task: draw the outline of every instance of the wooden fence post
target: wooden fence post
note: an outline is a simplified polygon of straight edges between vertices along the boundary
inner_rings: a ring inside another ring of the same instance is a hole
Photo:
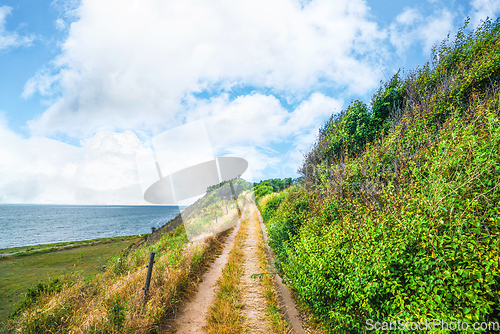
[[[243,217],[242,216],[241,211],[238,204],[237,199],[237,195],[236,195],[232,181],[229,182],[232,195],[233,199],[236,207],[239,218]]]
[[[150,285],[151,276],[152,274],[153,264],[155,263],[154,259],[155,255],[155,252],[151,252],[150,254],[149,263],[147,267],[148,268],[145,286],[144,285],[143,291],[144,289],[144,299],[145,301],[147,297],[147,293]]]

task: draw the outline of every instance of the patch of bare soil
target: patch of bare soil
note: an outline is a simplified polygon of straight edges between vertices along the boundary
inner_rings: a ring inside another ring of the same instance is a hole
[[[241,281],[242,287],[242,303],[245,305],[243,309],[246,317],[245,322],[245,326],[250,333],[272,333],[271,327],[268,323],[266,316],[266,300],[264,296],[263,288],[258,279],[252,279],[250,275],[261,273],[260,264],[257,251],[258,243],[261,236],[255,205],[249,205],[250,210],[250,214],[248,226],[248,236],[245,241],[243,249],[245,255],[244,270],[244,274]]]

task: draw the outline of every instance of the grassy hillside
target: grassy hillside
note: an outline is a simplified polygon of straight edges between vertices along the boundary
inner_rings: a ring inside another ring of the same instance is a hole
[[[0,250],[0,321],[6,320],[7,316],[12,313],[23,297],[27,290],[35,285],[40,281],[61,276],[80,276],[84,278],[94,275],[100,271],[102,266],[109,259],[139,240],[141,236],[130,236],[71,242],[23,247]]]
[[[368,105],[360,101],[353,101],[340,115],[335,115],[322,127],[317,141],[305,156],[301,169],[302,183],[279,193],[265,195],[258,201],[271,238],[270,244],[277,256],[281,274],[315,316],[319,318],[329,332],[360,333],[367,329],[367,320],[383,322],[396,321],[417,323],[439,319],[450,322],[500,321],[500,190],[500,21],[488,21],[469,33],[463,27],[454,39],[448,38],[434,48],[431,62],[408,73],[400,72],[379,88]]]
[[[242,179],[237,179],[230,181],[225,181],[217,185],[208,188],[206,195],[183,211],[182,218],[187,235],[190,240],[202,237],[208,234],[216,234],[236,225],[242,209],[237,203],[237,199],[243,193],[253,188],[252,184]]]
[[[194,290],[203,272],[221,249],[227,232],[209,236],[203,239],[190,242],[183,223],[184,217],[198,227],[198,221],[209,227],[213,224],[213,211],[224,210],[227,216],[237,216],[237,208],[245,205],[247,183],[240,180],[234,180],[235,197],[226,210],[227,199],[223,196],[233,193],[222,187],[214,189],[187,209],[168,224],[145,237],[139,242],[108,260],[106,270],[86,277],[58,278],[37,284],[30,288],[16,311],[8,321],[0,325],[0,333],[83,333],[154,333],[162,331],[162,326],[167,319],[174,317],[181,302]],[[145,299],[143,289],[145,283],[148,260],[151,252],[156,252],[150,288]]]

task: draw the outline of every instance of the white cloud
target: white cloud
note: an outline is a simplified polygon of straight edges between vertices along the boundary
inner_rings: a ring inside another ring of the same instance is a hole
[[[151,141],[153,145],[160,168],[164,176],[194,165],[214,159],[213,150],[206,129],[204,122],[201,120],[193,122],[189,122],[183,125],[167,131],[153,137]]]
[[[68,37],[62,48],[62,52],[52,63],[52,74],[41,71],[27,83],[24,94],[28,96],[37,91],[43,94],[50,94],[50,84],[59,85],[60,98],[37,119],[30,121],[29,126],[34,134],[48,134],[60,131],[73,135],[90,135],[96,131],[132,128],[137,129],[162,129],[181,123],[184,116],[183,100],[187,95],[207,89],[247,86],[270,89],[274,93],[296,102],[322,87],[348,87],[348,93],[365,93],[378,85],[381,42],[386,36],[369,17],[367,4],[362,0],[312,1],[302,7],[294,0],[274,0],[202,2],[197,0],[175,1],[105,1],[87,0],[76,11],[79,19],[71,24]]]
[[[0,181],[0,203],[24,203],[99,204],[132,204],[143,203],[142,192],[151,184],[140,184],[140,180],[137,169],[136,152],[143,156],[152,155],[131,130],[120,133],[99,130],[92,138],[81,141],[81,148],[39,136],[24,139],[10,131],[3,120],[0,125]],[[226,94],[203,102],[195,99],[187,104],[190,117],[204,120],[215,155],[239,156],[249,161],[249,171],[245,176],[256,180],[262,177],[265,169],[270,167],[280,171],[280,177],[293,174],[300,163],[300,157],[292,153],[308,147],[316,135],[318,126],[332,113],[340,110],[343,103],[315,92],[290,112],[283,108],[276,97],[256,94],[239,97],[231,102]],[[294,141],[289,152],[277,152],[265,146],[272,142],[290,141]],[[172,147],[180,147],[187,137],[168,140]],[[150,176],[157,177],[154,165],[150,163]]]
[[[57,203],[57,191],[65,194],[66,200],[83,203],[85,197],[99,201],[110,195],[110,203],[127,200],[115,194],[121,189],[132,199],[131,191],[139,184],[133,158],[118,147],[142,147],[135,136],[125,136],[125,129],[154,134],[187,122],[204,120],[215,155],[236,155],[249,160],[252,177],[260,177],[270,165],[294,173],[300,161],[292,152],[303,147],[305,140],[313,140],[317,129],[330,114],[341,110],[343,102],[317,92],[323,90],[343,89],[345,94],[363,94],[377,86],[384,49],[382,45],[385,35],[369,17],[368,8],[364,0],[311,1],[302,6],[293,0],[204,2],[196,0],[176,1],[107,1],[87,0],[78,5],[75,1],[58,1],[53,5],[68,12],[54,23],[61,29],[67,29],[68,35],[59,55],[26,82],[22,96],[28,98],[36,93],[50,97],[52,102],[43,114],[27,123],[34,136],[49,136],[59,132],[78,138],[88,138],[77,151],[80,157],[76,158],[61,154],[64,159],[57,164],[50,164],[52,171],[41,176],[31,169],[28,178],[17,177],[20,189],[36,188],[36,197],[30,197],[30,202],[39,202],[49,198]],[[253,87],[257,91],[231,99],[229,91],[233,88]],[[269,145],[286,142],[290,152],[271,152]],[[29,147],[39,145],[40,137],[25,140],[17,139]],[[212,97],[201,100],[196,93],[207,90]],[[24,196],[4,195],[3,201],[13,201]],[[284,99],[296,107],[289,111],[279,100]],[[44,157],[35,155],[34,161],[42,161]],[[10,167],[14,174],[16,161]],[[39,186],[50,182],[50,186]]]
[[[48,96],[54,94],[55,88],[54,86],[60,76],[56,75],[49,75],[50,71],[46,68],[40,70],[31,78],[25,83],[23,93],[20,95],[24,98],[28,98],[34,93],[38,91],[41,95]]]
[[[422,20],[422,16],[418,10],[416,8],[406,7],[403,11],[402,13],[397,16],[395,21],[400,24],[403,25],[411,25],[418,21]]]
[[[79,17],[77,11],[80,6],[83,3],[79,0],[53,0],[51,4],[52,7],[59,12],[60,16],[56,20],[54,23],[56,29],[62,31],[68,28],[72,22],[78,21]]]
[[[272,142],[278,142],[300,136],[304,133],[321,126],[325,119],[333,113],[341,110],[343,102],[326,96],[320,93],[314,93],[308,99],[301,102],[291,113],[283,107],[275,96],[256,93],[242,96],[230,101],[227,94],[207,100],[198,100],[194,99],[189,102],[188,121],[204,119],[210,139],[216,152],[236,146],[245,145],[264,146]]]
[[[198,102],[194,107],[193,116],[204,119],[216,155],[227,153],[248,159],[254,180],[263,176],[264,170],[269,167],[280,171],[268,177],[281,177],[293,175],[300,165],[302,158],[302,152],[306,152],[314,141],[318,133],[318,129],[331,114],[340,112],[343,101],[336,100],[318,93],[314,93],[308,99],[301,102],[294,110],[290,112],[283,108],[276,97],[257,94],[242,96],[232,101],[225,96],[214,98],[208,101]],[[272,143],[282,143],[290,142],[290,149],[286,152],[277,152],[266,146]]]
[[[446,37],[448,33],[452,33],[455,29],[453,22],[455,15],[447,9],[443,9],[435,15],[430,18],[422,28],[421,33],[421,38],[423,45],[424,51],[429,52],[434,44],[440,42]]]
[[[481,20],[485,21],[484,20],[488,17],[494,20],[497,18],[500,13],[500,2],[497,0],[472,0],[470,4],[471,4],[471,11],[470,15],[472,23],[474,28],[480,24]]]
[[[270,96],[258,94],[240,96],[231,102],[227,94],[212,98],[208,101],[202,100],[194,100],[190,106],[188,121],[193,121],[197,119],[204,119],[209,136],[216,151],[225,147],[229,142],[233,145],[240,145],[248,143],[254,145],[263,145],[281,138],[284,130],[283,127],[286,121],[288,113],[282,106],[277,98],[271,95]]]
[[[227,94],[206,100],[190,99],[187,103],[187,112],[186,125],[168,131],[155,137],[153,142],[162,171],[164,176],[187,165],[211,160],[213,156],[235,155],[247,159],[253,178],[260,178],[266,168],[274,166],[287,167],[287,171],[280,174],[282,176],[295,172],[301,161],[287,151],[277,152],[267,145],[286,142],[291,151],[306,150],[314,140],[319,126],[333,113],[341,111],[342,102],[318,93],[312,94],[308,99],[303,101],[291,112],[282,107],[279,101],[274,95],[253,94],[241,96],[231,101]],[[152,162],[146,166],[154,177],[157,174]],[[191,158],[202,159],[195,162]],[[192,122],[200,119],[204,122]],[[184,129],[188,125],[190,130]],[[184,131],[180,134],[181,127]]]
[[[136,152],[142,148],[142,144],[135,134],[131,131],[126,131],[122,133],[103,132],[99,132],[93,137],[84,143],[85,154],[82,162],[76,171],[75,178],[79,185],[87,187],[96,190],[118,189],[136,184],[138,181],[135,158]]]
[[[336,100],[319,93],[313,93],[308,100],[302,101],[300,105],[293,111],[287,124],[286,129],[292,133],[300,133],[304,130],[317,129],[319,125],[322,125],[325,119],[334,113],[340,112],[343,104],[343,100]]]
[[[142,198],[135,161],[135,152],[144,150],[140,141],[130,130],[122,133],[99,132],[95,136],[84,142],[82,147],[77,147],[54,140],[42,137],[34,137],[25,139],[7,129],[5,121],[0,121],[0,203],[28,203],[93,204],[130,204],[145,203]]]
[[[260,180],[264,175],[262,171],[268,167],[277,166],[281,160],[281,157],[278,155],[271,155],[265,150],[259,149],[254,146],[238,146],[227,149],[228,153],[226,156],[234,156],[244,158],[248,163],[248,169],[242,177],[249,181],[255,181]]]
[[[56,28],[56,29],[60,30],[64,30],[66,28],[66,24],[64,20],[62,18],[58,18],[55,22],[54,24]]]
[[[134,1],[62,0],[54,3],[67,12],[54,24],[68,33],[59,55],[26,82],[23,97],[28,98],[36,93],[50,97],[51,103],[45,112],[27,123],[34,137],[23,139],[7,131],[0,154],[13,157],[9,165],[0,165],[1,180],[11,179],[0,183],[0,201],[62,202],[140,203],[142,199],[135,163],[135,151],[146,150],[135,134],[126,129],[151,135],[187,122],[203,120],[215,155],[235,155],[248,159],[254,180],[264,176],[264,170],[275,167],[284,176],[294,172],[317,135],[319,126],[333,113],[341,110],[344,101],[318,92],[342,92],[344,98],[366,94],[378,86],[380,64],[389,59],[386,47],[388,40],[402,53],[415,44],[420,44],[426,53],[452,29],[456,13],[442,7],[426,18],[418,8],[405,8],[385,32],[371,19],[366,0],[313,0],[302,5],[295,0],[250,1],[226,0],[207,2],[197,0],[171,1],[150,0],[140,2]],[[84,140],[80,148],[44,138],[59,132]],[[35,149],[41,145],[55,153],[55,159]],[[230,89],[253,92],[234,97]],[[4,149],[4,143],[13,143],[17,150]],[[198,93],[207,91],[209,98],[203,100]],[[286,109],[283,99],[295,107]],[[271,150],[279,145],[281,152]],[[23,164],[34,167],[23,170]]]
[[[31,36],[19,36],[15,31],[13,32],[7,31],[5,27],[6,21],[6,17],[12,12],[12,7],[6,6],[1,6],[0,9],[0,51],[10,48],[10,47],[29,46],[32,42],[34,38]]]
[[[425,17],[421,13],[417,8],[406,7],[401,14],[398,15],[395,20],[390,26],[389,31],[390,41],[396,48],[400,54],[404,54],[409,47],[416,43],[420,43],[425,54],[429,54],[434,44],[444,39],[448,33],[452,33],[455,29],[454,22],[456,15],[446,8],[434,11],[432,15]]]

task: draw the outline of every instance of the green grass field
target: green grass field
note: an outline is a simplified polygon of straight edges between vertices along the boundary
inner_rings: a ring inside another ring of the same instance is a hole
[[[139,240],[141,236],[132,236],[128,237],[121,237],[83,241],[23,247],[0,250],[0,321],[5,320],[22,298],[27,289],[39,282],[63,276],[79,275],[83,277],[88,277],[98,272],[108,259]],[[14,254],[9,256],[5,254]]]

